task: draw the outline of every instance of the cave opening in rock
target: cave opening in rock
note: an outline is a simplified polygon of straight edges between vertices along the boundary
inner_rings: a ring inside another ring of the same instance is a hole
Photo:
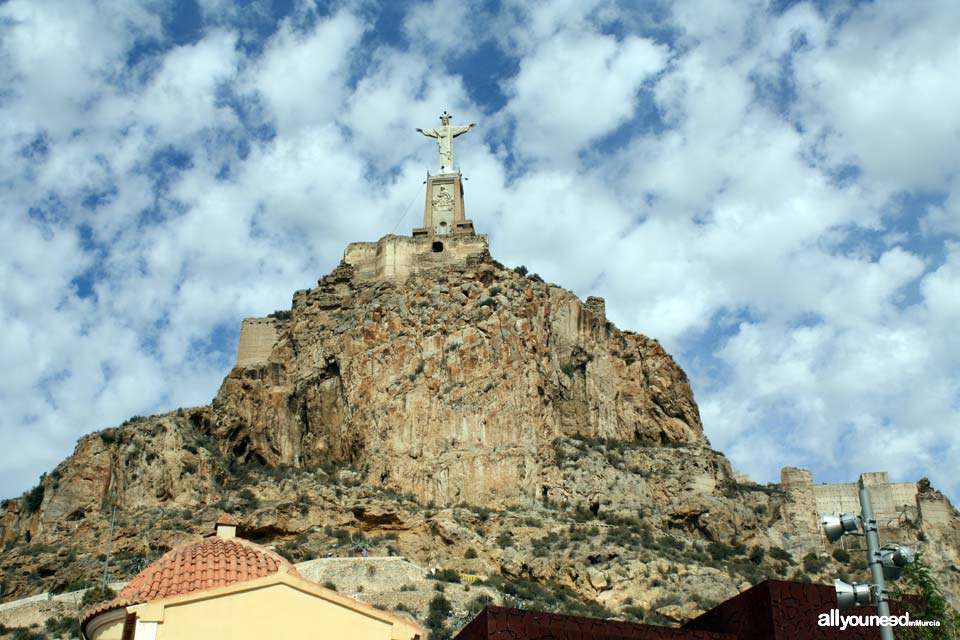
[[[434,253],[438,253],[443,251],[444,249],[443,243],[439,241],[436,241],[432,243],[432,250]]]

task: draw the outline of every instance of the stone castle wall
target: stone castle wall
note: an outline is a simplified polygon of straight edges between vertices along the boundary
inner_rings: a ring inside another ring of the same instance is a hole
[[[858,482],[814,485],[811,471],[787,467],[781,471],[781,485],[787,496],[789,518],[793,520],[804,530],[817,529],[820,515],[830,513],[860,513]],[[920,517],[917,485],[913,483],[890,483],[887,472],[870,472],[861,475],[864,486],[869,489],[874,512],[879,525],[884,528],[896,528],[906,520],[915,521]]]
[[[925,523],[940,527],[949,527],[955,511],[951,509],[949,502],[938,492],[929,492],[919,494],[918,504]]]
[[[488,240],[486,235],[458,235],[415,237],[386,235],[377,242],[350,243],[344,254],[344,263],[353,267],[355,280],[368,281],[384,279],[402,279],[419,272],[455,262],[461,262],[473,257],[479,258],[488,251]]]
[[[242,321],[240,333],[236,366],[254,366],[266,363],[270,355],[277,338],[278,332],[277,322],[272,318],[247,318]]]

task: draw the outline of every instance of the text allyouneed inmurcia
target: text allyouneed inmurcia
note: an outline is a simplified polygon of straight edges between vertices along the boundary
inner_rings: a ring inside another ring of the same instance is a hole
[[[845,630],[849,627],[886,626],[914,627],[919,626],[925,627],[929,626],[939,627],[941,623],[937,620],[911,620],[908,612],[898,616],[881,616],[877,615],[863,616],[849,616],[841,615],[839,610],[834,609],[827,613],[818,615],[818,626],[825,627],[839,627],[841,631]]]

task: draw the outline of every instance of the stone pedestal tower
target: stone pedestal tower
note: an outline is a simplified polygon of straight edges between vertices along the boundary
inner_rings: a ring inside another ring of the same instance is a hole
[[[475,231],[471,220],[465,218],[463,197],[462,176],[458,173],[451,173],[427,177],[426,195],[422,227],[413,230],[413,237],[432,236],[440,236],[464,234],[474,235]]]

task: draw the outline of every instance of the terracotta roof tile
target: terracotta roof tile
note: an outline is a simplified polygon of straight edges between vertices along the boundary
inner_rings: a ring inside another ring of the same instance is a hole
[[[276,573],[282,568],[292,575],[301,575],[290,562],[275,552],[241,538],[225,538],[213,535],[208,537],[180,545],[172,549],[147,567],[131,580],[112,601],[98,604],[82,613],[81,620],[83,625],[98,615],[110,610],[151,601],[170,598],[197,591],[211,589],[267,576]],[[230,515],[223,515],[217,525],[235,526],[236,522]]]
[[[82,612],[81,619],[84,624],[98,615],[107,611],[139,603],[124,601],[118,597],[110,601],[105,601],[94,605]]]
[[[116,599],[131,602],[146,602],[173,597],[199,590],[211,589],[270,575],[285,567],[290,574],[299,575],[292,563],[270,550],[240,538],[224,538],[213,536],[176,547],[150,565],[130,581],[118,595]]]
[[[238,526],[238,522],[230,513],[225,513],[217,520],[216,525]]]

